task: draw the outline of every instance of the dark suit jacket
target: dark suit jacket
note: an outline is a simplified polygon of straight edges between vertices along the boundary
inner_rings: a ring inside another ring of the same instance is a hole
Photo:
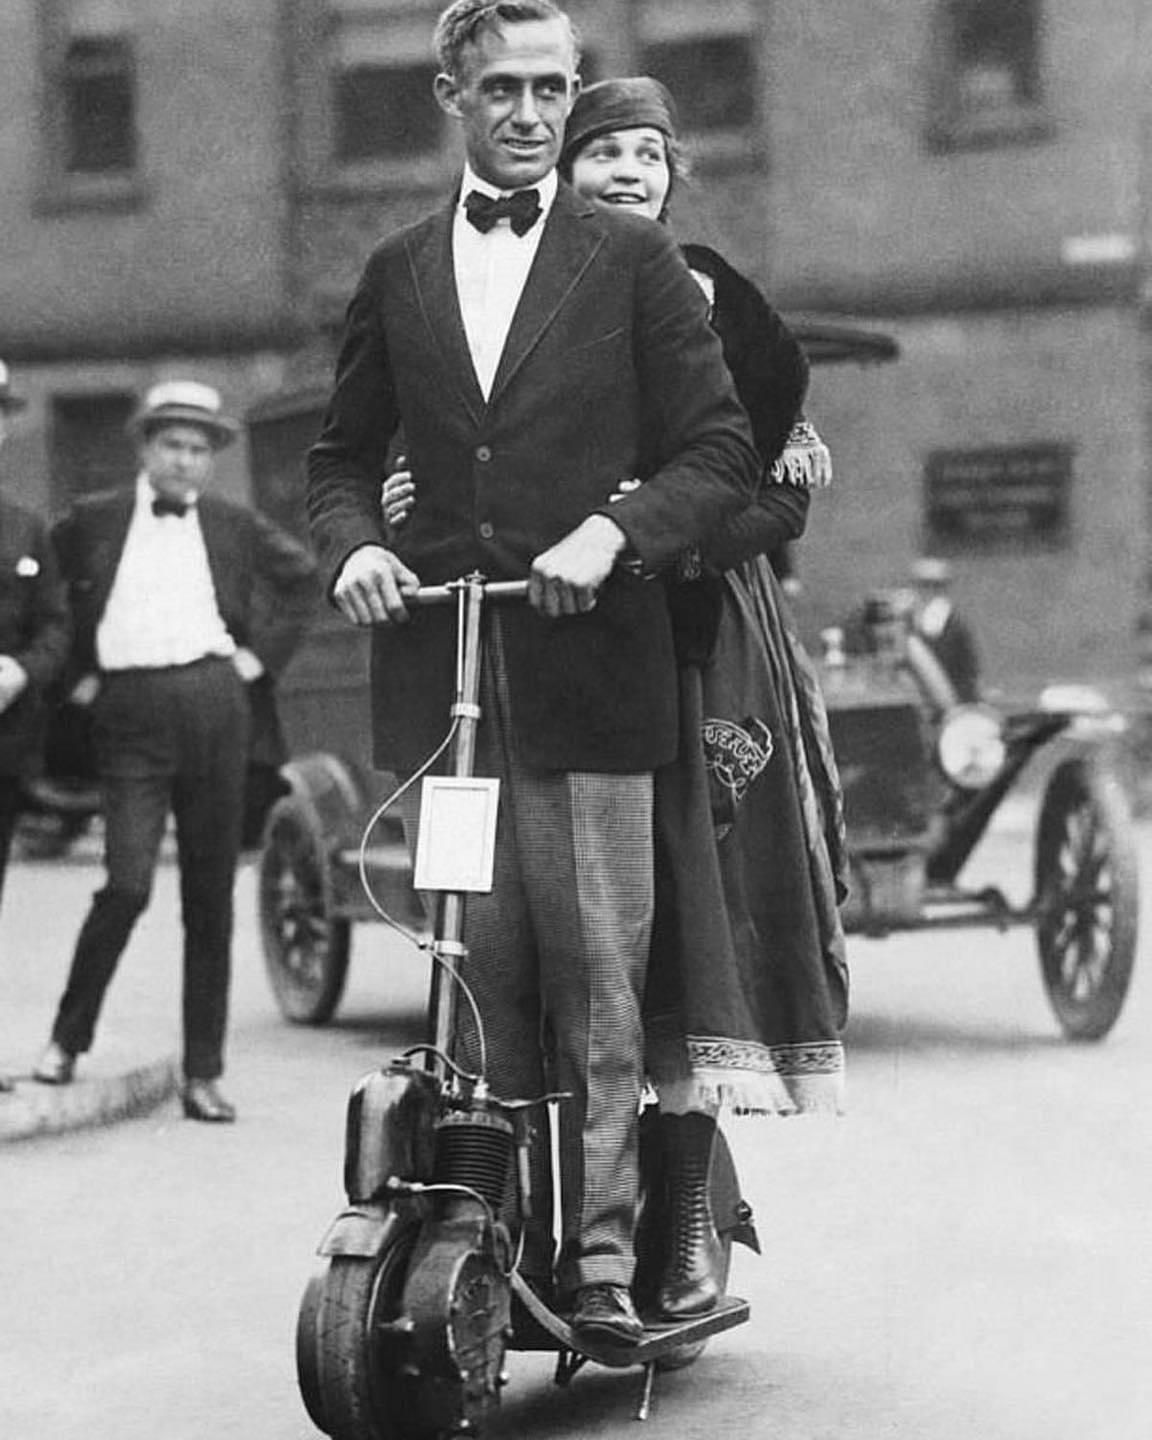
[[[198,499],[197,508],[217,601],[224,624],[237,645],[253,650],[273,679],[286,664],[301,637],[317,593],[316,565],[306,548],[259,512],[207,492]],[[135,502],[135,487],[80,498],[52,533],[68,592],[76,631],[71,666],[74,677],[97,669],[95,636],[120,563]],[[258,696],[254,707],[255,745],[261,746],[260,726],[275,725],[275,712]]]
[[[478,570],[493,578],[523,578],[533,558],[597,511],[611,514],[648,570],[657,570],[744,503],[755,484],[757,461],[746,416],[737,399],[700,292],[669,236],[652,222],[599,210],[560,184],[487,403],[476,381],[459,310],[451,258],[453,205],[385,242],[371,257],[350,306],[334,391],[320,437],[310,453],[308,501],[314,536],[330,578],[358,545],[383,542],[379,492],[389,442],[400,423],[420,499],[394,548],[427,584]],[[547,769],[645,771],[672,758],[676,744],[675,669],[662,586],[617,572],[590,614],[550,621],[522,606],[508,607],[505,619],[510,698],[527,761]],[[378,628],[373,647],[376,763],[405,770],[420,762],[445,729],[454,669],[450,614],[427,610],[404,626]],[[606,503],[617,482],[638,474],[648,482],[617,505]]]
[[[46,524],[31,512],[0,497],[0,654],[12,656],[26,671],[29,683],[16,702],[0,715],[0,775],[17,775],[36,769],[44,736],[47,691],[64,668],[71,634],[66,597]]]

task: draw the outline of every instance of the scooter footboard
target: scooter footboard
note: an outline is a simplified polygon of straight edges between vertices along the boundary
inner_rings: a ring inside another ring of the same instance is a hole
[[[711,1336],[746,1322],[751,1316],[747,1300],[724,1296],[712,1311],[698,1317],[658,1323],[646,1317],[644,1335],[637,1344],[621,1344],[589,1339],[576,1335],[569,1324],[545,1305],[517,1273],[512,1276],[512,1293],[531,1316],[556,1342],[555,1349],[572,1351],[605,1366],[617,1368],[653,1364],[686,1346],[702,1342]]]

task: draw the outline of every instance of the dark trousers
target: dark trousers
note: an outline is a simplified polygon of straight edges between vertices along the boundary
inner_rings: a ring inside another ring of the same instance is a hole
[[[89,1049],[103,998],[137,919],[148,904],[158,854],[169,812],[175,817],[184,933],[183,1014],[184,1072],[189,1078],[214,1079],[222,1073],[229,986],[234,882],[242,824],[249,713],[244,687],[230,660],[210,658],[182,667],[110,673],[104,677],[94,716],[97,762],[104,791],[106,885],[98,891],[79,935],[68,980],[53,1030],[53,1039],[70,1054]]]
[[[2,899],[5,877],[12,839],[19,813],[22,793],[21,777],[0,774],[0,899]]]

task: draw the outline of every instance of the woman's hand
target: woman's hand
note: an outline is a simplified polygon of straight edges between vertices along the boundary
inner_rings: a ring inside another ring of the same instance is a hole
[[[616,503],[640,487],[642,481],[637,478],[620,481],[617,487],[609,497],[609,503]]]
[[[407,467],[406,455],[397,455],[394,469],[382,484],[381,502],[384,521],[390,528],[398,528],[404,524],[415,503],[415,488],[411,472]]]

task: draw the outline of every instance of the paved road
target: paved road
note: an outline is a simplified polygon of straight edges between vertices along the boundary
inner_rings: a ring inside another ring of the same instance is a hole
[[[1047,1013],[1028,934],[967,934],[855,943],[849,1114],[840,1121],[738,1122],[729,1130],[765,1246],[761,1259],[738,1252],[733,1288],[753,1301],[754,1323],[719,1338],[694,1368],[660,1378],[652,1424],[672,1440],[719,1435],[792,1440],[1141,1440],[1152,1434],[1152,1243],[1152,1166],[1145,1106],[1152,1089],[1152,974],[1146,962],[1115,1034],[1099,1048],[1064,1045]],[[338,1205],[343,1100],[355,1075],[417,1032],[425,970],[376,928],[359,932],[351,992],[334,1026],[320,1033],[284,1027],[273,1010],[260,974],[247,874],[238,899],[241,924],[230,1087],[242,1110],[234,1130],[188,1125],[170,1108],[110,1130],[26,1143],[0,1151],[0,1435],[11,1440],[298,1440],[315,1435],[295,1396],[291,1332],[313,1245]],[[544,1358],[515,1355],[505,1408],[490,1436],[563,1440],[630,1435],[637,1376],[585,1371],[567,1394],[551,1388]],[[70,866],[17,872],[7,934],[38,928],[44,963],[59,966],[93,877]],[[153,964],[171,948],[172,877],[166,874],[147,929],[125,964]],[[993,841],[985,872],[1023,886],[1021,843],[1010,836]],[[1152,831],[1142,841],[1152,868]]]

